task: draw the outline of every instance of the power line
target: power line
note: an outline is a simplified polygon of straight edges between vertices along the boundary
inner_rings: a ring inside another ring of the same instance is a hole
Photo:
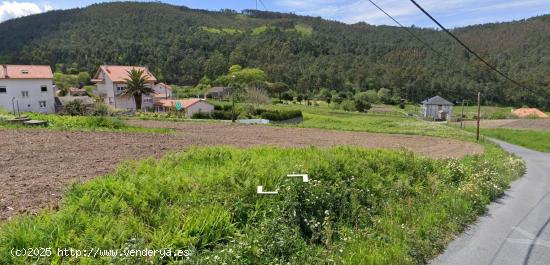
[[[407,27],[403,25],[392,16],[384,10],[372,0],[367,0],[378,9],[392,20],[397,24],[404,30],[407,32],[417,40],[427,47],[432,51],[441,57],[446,59],[449,60],[449,58],[438,51],[425,41],[421,38],[415,34]]]
[[[499,70],[494,66],[489,63],[478,54],[465,44],[456,36],[441,24],[414,0],[409,0],[427,16],[434,22],[443,30],[453,38],[462,46],[469,52],[475,56],[482,62],[491,69],[496,72],[500,75],[513,83],[521,88],[526,88],[526,87],[517,81],[512,79],[510,77]]]
[[[262,0],[257,0],[256,1],[256,10],[258,10],[258,1],[260,2],[260,3],[263,7],[265,11],[267,11],[267,7],[266,6],[263,2]]]

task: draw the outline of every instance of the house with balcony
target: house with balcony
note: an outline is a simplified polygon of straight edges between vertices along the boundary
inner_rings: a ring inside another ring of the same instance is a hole
[[[109,106],[113,108],[120,109],[136,110],[135,101],[131,95],[125,95],[122,93],[126,90],[127,82],[129,76],[128,72],[134,69],[137,70],[143,70],[146,77],[146,86],[154,89],[157,81],[155,77],[146,67],[138,66],[101,65],[97,71],[92,80],[96,85],[96,89],[95,93]],[[142,109],[152,109],[154,105],[153,106],[154,92],[150,95],[143,95],[142,100]]]
[[[11,112],[25,112],[48,113],[55,113],[55,87],[53,83],[53,74],[49,65],[0,65],[0,107]]]

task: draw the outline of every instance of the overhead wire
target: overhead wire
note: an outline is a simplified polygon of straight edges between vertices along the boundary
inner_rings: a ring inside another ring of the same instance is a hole
[[[503,77],[516,85],[521,88],[530,90],[533,92],[530,88],[513,79],[488,62],[482,57],[467,45],[454,34],[449,30],[445,27],[430,14],[421,6],[414,0],[409,0],[418,8],[435,23],[444,31],[454,39],[470,53],[472,54],[488,67]]]

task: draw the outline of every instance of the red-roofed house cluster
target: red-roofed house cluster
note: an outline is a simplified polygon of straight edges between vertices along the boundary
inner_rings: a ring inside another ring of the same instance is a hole
[[[129,95],[124,94],[129,76],[129,71],[134,69],[143,71],[146,78],[146,86],[153,89],[153,93],[149,95],[144,95],[142,99],[142,110],[153,110],[162,112],[178,108],[184,111],[189,118],[196,112],[210,112],[214,110],[214,106],[201,99],[192,99],[174,100],[172,87],[157,80],[155,76],[145,67],[137,66],[101,65],[91,80],[96,84],[96,93],[103,102],[112,108],[119,109],[136,110],[135,100]],[[55,87],[51,68],[47,65],[1,65],[0,70],[0,107],[9,110],[24,112],[55,113]]]

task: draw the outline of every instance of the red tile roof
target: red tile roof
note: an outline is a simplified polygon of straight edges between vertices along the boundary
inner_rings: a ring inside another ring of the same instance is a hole
[[[157,106],[170,107],[175,107],[177,103],[177,102],[181,102],[184,109],[188,108],[197,103],[203,101],[202,99],[189,99],[177,100],[163,99],[159,99],[156,104]]]
[[[126,82],[126,79],[129,77],[128,72],[134,69],[139,70],[143,70],[145,75],[147,75],[147,81],[152,82],[156,82],[157,80],[155,77],[147,68],[139,66],[128,66],[108,65],[104,65],[100,66],[100,71],[102,71],[114,82]],[[97,73],[94,78],[96,82],[98,78]]]
[[[521,118],[527,117],[531,117],[548,118],[549,116],[543,112],[536,108],[520,108],[512,112],[515,114],[515,115]]]
[[[51,69],[49,65],[0,65],[0,79],[7,79],[5,78],[12,79],[53,79],[53,74]]]

